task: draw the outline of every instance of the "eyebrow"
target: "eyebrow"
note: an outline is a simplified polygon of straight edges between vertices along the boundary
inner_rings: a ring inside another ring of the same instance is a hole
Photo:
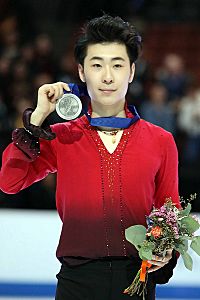
[[[91,58],[90,61],[97,60],[101,60],[101,61],[105,60],[101,57],[95,56]],[[110,60],[113,61],[117,61],[118,60],[125,61],[125,59],[121,57],[114,57]]]

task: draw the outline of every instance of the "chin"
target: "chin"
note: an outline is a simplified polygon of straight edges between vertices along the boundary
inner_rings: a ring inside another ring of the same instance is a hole
[[[118,100],[118,102],[116,99],[114,100],[109,99],[105,100],[107,99],[103,100],[101,98],[101,101],[94,101],[97,103],[101,105],[107,106],[111,106],[116,105],[123,102],[122,100]]]
[[[104,105],[113,105],[124,101],[123,98],[119,97],[121,98],[117,97],[116,99],[116,96],[106,95],[105,95],[98,97],[94,98],[92,98],[96,100],[92,100],[96,103],[98,103]]]

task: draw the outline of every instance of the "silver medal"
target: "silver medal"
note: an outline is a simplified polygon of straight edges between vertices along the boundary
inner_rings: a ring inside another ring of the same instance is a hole
[[[82,110],[82,104],[79,98],[75,95],[71,93],[66,93],[60,98],[59,98],[57,103],[56,104],[56,111],[59,116],[64,119],[68,120],[72,120],[77,118],[80,114]]]

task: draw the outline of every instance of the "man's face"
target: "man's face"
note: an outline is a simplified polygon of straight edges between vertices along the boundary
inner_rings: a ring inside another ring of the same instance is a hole
[[[112,43],[99,43],[88,46],[87,53],[84,62],[84,66],[80,65],[78,66],[80,79],[86,83],[89,95],[93,103],[104,105],[111,105],[116,104],[119,102],[124,102],[128,87],[128,84],[133,80],[135,65],[130,66],[130,62],[125,45],[114,42]]]

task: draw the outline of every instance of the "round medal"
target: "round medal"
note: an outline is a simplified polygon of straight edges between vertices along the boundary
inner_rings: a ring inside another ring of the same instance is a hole
[[[75,95],[71,93],[66,93],[60,98],[59,98],[57,103],[56,104],[56,111],[59,116],[64,119],[68,120],[72,120],[77,118],[80,114],[82,110],[82,104],[80,99]]]

